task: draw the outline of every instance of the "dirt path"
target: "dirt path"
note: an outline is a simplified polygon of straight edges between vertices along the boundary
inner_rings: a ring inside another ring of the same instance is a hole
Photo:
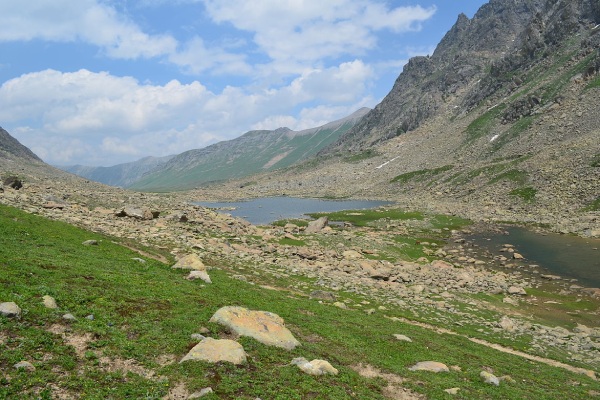
[[[448,334],[463,337],[475,343],[486,346],[501,352],[514,355],[533,361],[564,369],[574,373],[583,374],[597,381],[597,379],[595,371],[577,367],[551,359],[529,354],[524,352],[480,339],[470,337],[450,330],[425,323],[398,317],[386,317],[386,318],[397,321],[424,328],[442,334]]]

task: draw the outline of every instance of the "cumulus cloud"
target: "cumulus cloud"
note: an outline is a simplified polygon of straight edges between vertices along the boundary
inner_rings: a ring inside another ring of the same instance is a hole
[[[254,33],[254,39],[257,45],[274,60],[299,59],[309,61],[329,57],[334,58],[345,54],[356,55],[374,47],[377,41],[374,31],[385,29],[397,32],[420,30],[422,22],[432,17],[436,10],[435,7],[424,8],[420,6],[398,7],[390,10],[387,4],[370,0],[333,0],[322,2],[307,0],[283,1],[273,0],[265,0],[249,2],[244,0],[232,0],[225,2],[217,0],[204,0],[205,5],[212,18],[218,23],[229,23],[239,29]]]
[[[93,0],[40,0],[24,2],[15,0],[5,0],[0,3],[0,41],[24,41],[39,39],[48,41],[67,42],[80,41],[98,46],[104,50],[109,56],[117,58],[132,59],[143,57],[154,57],[174,53],[177,46],[177,40],[169,35],[150,35],[143,32],[136,24],[119,14],[111,7]]]
[[[22,142],[29,146],[45,160],[57,164],[82,163],[94,165],[110,165],[149,155],[165,155],[203,147],[217,141],[231,139],[256,126],[272,130],[284,124],[298,130],[316,125],[309,125],[318,119],[324,123],[352,112],[356,98],[361,96],[371,72],[361,61],[355,61],[323,70],[312,70],[289,84],[267,90],[253,92],[243,88],[230,86],[217,93],[212,92],[197,81],[186,84],[173,80],[164,85],[143,84],[131,77],[117,77],[105,72],[98,73],[85,70],[67,73],[51,70],[27,74],[4,83],[0,88],[0,118],[7,127],[14,128]],[[324,99],[345,103],[334,118],[332,111],[317,108],[309,115],[300,113],[300,118],[289,114],[294,108]],[[319,111],[328,118],[316,118]],[[305,121],[303,115],[311,116]]]

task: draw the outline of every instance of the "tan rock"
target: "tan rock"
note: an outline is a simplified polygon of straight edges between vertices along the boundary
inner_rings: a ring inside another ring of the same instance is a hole
[[[192,348],[184,358],[179,363],[190,360],[199,360],[214,363],[222,361],[229,362],[235,364],[243,364],[246,360],[246,354],[242,346],[238,343],[232,340],[224,339],[217,340],[212,338],[206,338]]]
[[[207,283],[212,283],[211,279],[206,270],[192,270],[185,279],[190,280],[201,280]]]
[[[48,295],[44,295],[42,299],[43,299],[43,303],[46,308],[53,309],[57,309],[58,307],[58,306],[54,298]]]
[[[171,267],[174,269],[184,269],[204,271],[206,268],[201,259],[195,254],[189,254],[179,259],[176,264]]]
[[[327,374],[338,375],[338,370],[331,365],[328,361],[317,359],[313,360],[309,362],[304,357],[300,357],[292,360],[291,364],[296,365],[304,372],[310,375],[318,376]]]
[[[444,364],[439,362],[431,361],[423,361],[416,364],[409,368],[409,370],[414,371],[422,371],[437,372],[435,373],[442,372],[449,372],[449,368]]]
[[[251,337],[264,344],[278,347],[290,350],[301,344],[284,325],[283,319],[277,315],[269,312],[261,311],[252,311],[241,307],[229,306],[219,309],[212,317],[209,321],[219,323],[229,328],[238,335]]]

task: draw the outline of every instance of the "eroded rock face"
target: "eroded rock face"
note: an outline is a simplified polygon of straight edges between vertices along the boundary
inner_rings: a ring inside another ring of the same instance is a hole
[[[283,319],[277,315],[269,312],[248,310],[242,307],[230,306],[219,309],[209,321],[219,323],[229,328],[238,335],[251,337],[264,344],[291,350],[300,345],[300,343],[284,325]]]
[[[214,363],[222,361],[229,362],[235,364],[243,364],[246,360],[246,354],[242,346],[238,343],[232,340],[222,339],[205,338],[190,350],[189,352],[179,363],[190,360],[199,360]]]

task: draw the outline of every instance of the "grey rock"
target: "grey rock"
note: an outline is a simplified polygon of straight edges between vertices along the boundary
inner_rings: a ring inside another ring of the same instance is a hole
[[[15,370],[16,369],[25,370],[31,372],[35,371],[35,369],[36,369],[34,365],[27,361],[21,361],[14,365]]]
[[[21,310],[19,306],[17,304],[13,302],[3,302],[5,303],[0,303],[0,315],[1,315],[8,318],[20,318],[21,314]]]

